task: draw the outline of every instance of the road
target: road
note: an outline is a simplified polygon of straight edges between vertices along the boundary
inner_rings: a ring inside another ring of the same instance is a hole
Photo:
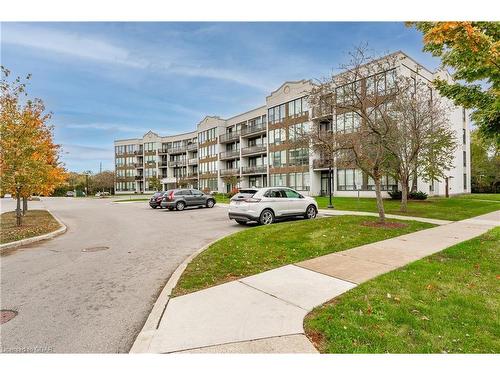
[[[20,351],[52,351],[58,353],[107,353],[128,352],[145,321],[160,291],[177,266],[188,256],[204,245],[224,235],[243,228],[229,219],[225,208],[215,206],[211,209],[188,209],[181,212],[149,209],[146,202],[116,204],[107,199],[63,198],[43,198],[42,202],[30,202],[30,208],[47,207],[69,227],[66,233],[54,239],[23,247],[0,257],[1,309],[14,309],[19,312],[15,318],[0,326],[0,349],[5,352]],[[14,199],[1,199],[2,212],[14,209]],[[90,247],[110,247],[106,250],[89,252],[81,251]]]

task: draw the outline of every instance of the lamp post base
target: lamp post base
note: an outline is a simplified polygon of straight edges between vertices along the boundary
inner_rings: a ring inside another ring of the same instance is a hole
[[[326,207],[329,208],[334,208],[334,206],[330,204]]]

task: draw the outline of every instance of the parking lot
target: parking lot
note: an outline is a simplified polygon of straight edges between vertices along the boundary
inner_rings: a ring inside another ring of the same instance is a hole
[[[145,321],[160,291],[176,267],[187,257],[201,247],[222,236],[245,228],[228,219],[226,207],[215,206],[211,209],[187,209],[182,212],[150,209],[147,202],[115,203],[108,199],[72,198],[43,198],[41,202],[30,202],[30,208],[47,208],[62,220],[68,227],[68,231],[55,239],[24,247],[11,252],[1,257],[1,308],[19,311],[17,317],[2,326],[1,351],[32,350],[43,347],[45,351],[62,352],[127,352]],[[2,212],[12,210],[16,207],[14,199],[1,199]]]

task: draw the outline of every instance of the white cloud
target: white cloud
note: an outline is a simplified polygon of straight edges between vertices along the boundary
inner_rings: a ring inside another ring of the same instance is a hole
[[[259,81],[254,74],[250,74],[228,69],[211,67],[206,64],[201,65],[194,62],[186,56],[176,56],[175,60],[183,63],[172,61],[172,56],[155,55],[144,58],[123,47],[101,38],[85,36],[75,32],[63,31],[52,28],[13,23],[4,25],[1,39],[2,43],[15,45],[47,51],[57,54],[111,64],[116,64],[139,69],[149,69],[170,74],[177,74],[187,76],[223,80],[265,91],[270,89],[269,85]]]
[[[137,68],[146,68],[147,62],[134,57],[127,49],[120,47],[102,39],[83,36],[79,34],[70,32],[62,32],[58,30],[40,27],[17,24],[4,25],[2,36],[2,43],[11,44],[45,50],[50,52],[98,61],[124,65]]]
[[[88,123],[84,124],[68,124],[63,127],[74,129],[89,129],[100,130],[113,131],[132,132],[130,133],[146,132],[151,129],[135,126],[125,125],[121,124],[107,123]]]
[[[110,149],[96,147],[79,145],[73,144],[62,144],[62,157],[63,161],[74,160],[99,160],[106,161],[113,160],[114,156],[112,147],[108,148]]]

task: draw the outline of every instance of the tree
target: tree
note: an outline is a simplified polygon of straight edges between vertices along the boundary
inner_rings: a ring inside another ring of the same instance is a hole
[[[323,157],[330,158],[339,166],[351,167],[354,165],[374,180],[379,222],[384,223],[385,219],[385,213],[381,190],[382,177],[390,171],[391,156],[385,147],[385,138],[389,131],[386,122],[382,120],[387,109],[387,105],[397,93],[394,88],[388,90],[381,96],[375,90],[379,79],[385,80],[385,76],[378,76],[395,68],[397,62],[395,54],[380,59],[376,59],[369,55],[366,46],[362,46],[349,53],[350,61],[340,66],[343,73],[322,80],[309,94],[309,100],[312,107],[319,109],[320,113],[314,116],[316,125],[311,129],[308,141],[312,146],[314,152],[323,153]],[[343,122],[341,129],[333,120],[333,114],[344,116],[346,127]]]
[[[115,177],[114,172],[110,171],[103,171],[93,176],[93,186],[96,188],[100,191],[107,191],[111,192],[113,190],[114,186]]]
[[[160,179],[156,176],[153,176],[149,178],[149,185],[150,189],[152,189],[156,191],[160,191],[162,188],[162,183]]]
[[[456,147],[455,134],[449,125],[448,116],[449,111],[438,96],[432,94],[432,87],[423,81],[400,75],[394,82],[395,95],[392,95],[391,102],[387,103],[386,110],[381,112],[381,119],[384,123],[384,128],[388,130],[385,136],[384,146],[392,156],[393,174],[401,185],[402,196],[400,210],[406,212],[411,178],[421,176],[430,182],[445,178],[445,172],[453,166],[453,153]]]
[[[500,148],[498,144],[491,139],[486,139],[480,135],[478,131],[474,130],[471,134],[471,191],[479,193],[497,193],[500,189]]]
[[[19,76],[10,83],[9,79],[10,71],[2,66],[2,76],[0,86],[0,132],[2,136],[0,140],[0,173],[2,177],[0,187],[3,194],[10,193],[17,198],[16,215],[16,222],[18,226],[22,224],[21,213],[21,197],[25,199],[24,209],[27,210],[27,197],[34,193],[48,194],[66,177],[64,168],[59,164],[58,157],[59,147],[53,143],[52,136],[53,128],[47,124],[51,116],[45,112],[45,107],[41,99],[28,99],[26,91],[26,81],[30,79],[29,75],[24,82]]]
[[[423,33],[424,49],[432,54],[441,58],[443,67],[449,67],[453,69],[453,78],[458,82],[452,83],[437,78],[435,84],[441,95],[450,98],[458,105],[473,109],[471,118],[484,136],[495,139],[496,143],[500,143],[500,22],[477,22],[463,21],[461,22],[414,22],[408,24],[415,27]]]
[[[231,189],[235,189],[238,183],[239,183],[240,177],[236,175],[231,175],[227,176],[222,176],[222,179],[224,183],[224,184],[228,185],[227,184],[231,185]]]

